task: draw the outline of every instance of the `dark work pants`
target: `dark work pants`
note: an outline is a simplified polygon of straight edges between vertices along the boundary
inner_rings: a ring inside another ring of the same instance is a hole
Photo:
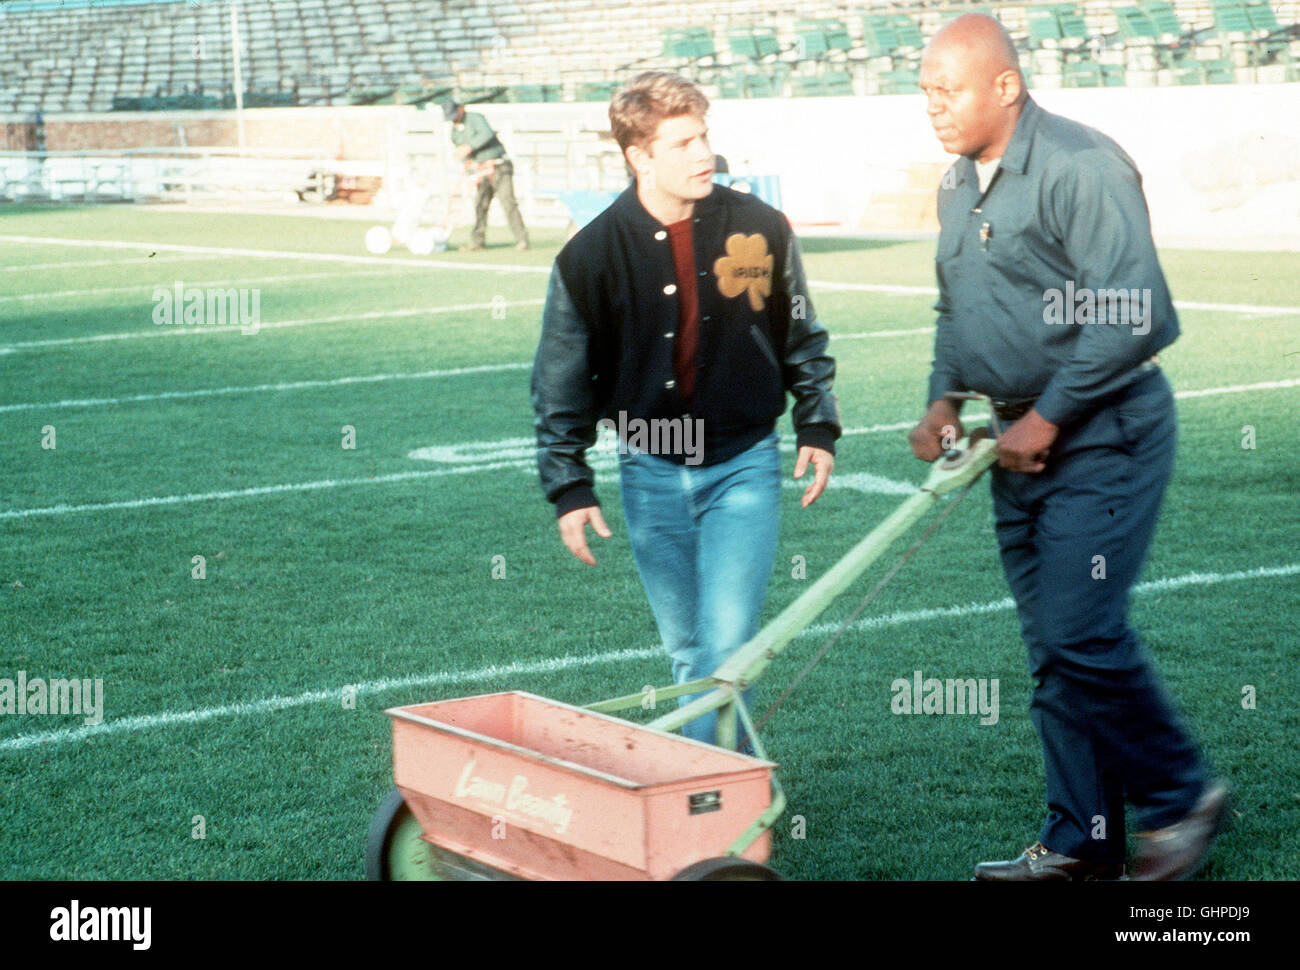
[[[1125,390],[1083,423],[1061,433],[1045,471],[1034,476],[993,468],[992,487],[997,534],[1004,570],[1017,604],[1034,684],[1030,713],[1044,750],[1048,814],[1038,839],[1055,853],[1098,862],[1121,862],[1125,855],[1124,803],[1132,804],[1143,831],[1170,825],[1191,811],[1208,779],[1198,750],[1158,678],[1128,616],[1128,598],[1153,535],[1158,511],[1172,468],[1177,434],[1173,394],[1163,373],[1156,370]]]
[[[478,183],[475,207],[475,224],[472,234],[472,243],[482,247],[485,243],[488,213],[494,194],[499,200],[516,243],[527,242],[527,234],[513,189],[513,166],[511,162],[504,162],[496,165],[493,174],[484,174]]]

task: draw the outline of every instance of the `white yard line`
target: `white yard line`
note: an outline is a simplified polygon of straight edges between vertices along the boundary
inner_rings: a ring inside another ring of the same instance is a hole
[[[113,502],[58,506],[0,511],[0,519],[21,519],[33,517],[171,505],[330,489],[342,487],[385,484],[416,479],[432,478],[518,466],[518,462],[508,461],[439,469],[402,472],[363,478],[331,479],[202,493],[193,493]]]
[[[50,263],[20,264],[0,267],[0,272],[27,272],[35,270],[62,269],[75,269],[104,266],[118,266],[131,264],[148,263],[169,265],[175,263],[191,262],[209,257],[201,255],[189,256],[157,257],[148,256],[128,258],[54,262]]]
[[[808,285],[814,293],[819,290],[858,292],[872,292],[897,295],[938,296],[938,291],[936,287],[840,282],[809,280]],[[1196,301],[1174,300],[1175,309],[1235,313],[1251,315],[1281,315],[1300,314],[1300,307],[1246,304],[1233,304]]]
[[[1204,397],[1225,394],[1241,393],[1261,390],[1282,389],[1300,386],[1300,379],[1289,379],[1285,380],[1193,390],[1187,390],[1176,392],[1175,397],[1181,399]]]
[[[531,364],[515,363],[483,365],[408,373],[367,375],[323,380],[309,380],[256,385],[233,386],[135,395],[113,398],[69,399],[53,402],[0,405],[0,413],[24,410],[41,410],[66,407],[78,407],[82,408],[164,400],[176,400],[246,393],[274,392],[355,385],[405,380],[432,379],[487,373],[529,369]]]
[[[16,751],[78,742],[99,736],[129,734],[144,730],[194,724],[218,718],[242,715],[264,715],[288,709],[326,703],[341,705],[346,687],[354,691],[356,696],[385,693],[402,688],[460,685],[507,676],[525,676],[663,657],[663,650],[659,646],[556,657],[544,660],[361,682],[292,695],[280,695],[232,704],[189,710],[125,717],[96,724],[29,733],[0,741],[0,751]],[[1140,583],[1133,588],[1134,595],[1154,595],[1194,587],[1214,586],[1232,582],[1265,580],[1300,574],[1300,563],[1227,573],[1193,573]],[[860,620],[850,627],[855,630],[879,629],[934,620],[1003,612],[1014,608],[1013,600],[1006,598],[990,602],[894,613]],[[822,623],[803,629],[798,638],[822,637],[838,629],[836,624]]]
[[[418,268],[481,271],[500,273],[550,274],[551,265],[536,266],[519,264],[454,262],[424,257],[402,258],[321,253],[272,251],[232,247],[210,247],[189,245],[106,240],[0,235],[0,242],[93,248],[137,250],[252,257],[262,259],[283,259],[381,265],[399,265]],[[935,287],[825,281],[812,280],[808,282],[811,290],[874,292],[904,295],[938,296]],[[1229,304],[1193,301],[1175,301],[1176,308],[1252,314],[1300,314],[1300,307],[1290,307],[1244,304]]]
[[[345,280],[353,277],[393,273],[394,269],[387,267],[355,271],[343,277],[338,271],[313,273],[300,273],[226,280],[195,280],[181,281],[186,289],[199,288],[243,288],[250,284],[310,280],[327,278]],[[158,284],[143,282],[131,286],[113,287],[99,287],[71,290],[51,291],[4,295],[0,296],[0,301],[27,301],[77,296],[95,296],[122,293],[138,293],[144,300],[146,291],[151,293],[154,286],[162,286],[170,296],[174,282],[169,280]]]
[[[17,342],[0,346],[0,353],[10,353],[18,350],[124,340],[197,335],[232,334],[255,336],[256,331],[292,328],[331,323],[372,320],[516,307],[542,305],[543,299],[486,302],[384,311],[373,311],[294,320],[262,322],[250,326],[248,335],[239,324],[217,326],[213,325],[196,327],[158,326],[151,330],[104,334],[79,337]]]
[[[445,469],[398,473],[361,479],[327,480],[253,487],[247,489],[165,496],[110,502],[0,510],[0,520],[117,510],[224,500],[360,485],[381,484],[411,479],[507,468],[530,468],[533,462],[531,439],[507,439],[495,442],[470,442],[417,449],[409,453],[408,457],[454,465]],[[1193,391],[1178,392],[1177,397],[1199,397],[1219,394],[1300,387],[1298,379]],[[887,494],[902,494],[905,484],[862,473],[846,483],[848,487],[875,492],[891,489]],[[844,436],[906,430],[914,425],[913,421],[844,430]],[[966,418],[972,422],[988,415],[972,414]]]
[[[365,265],[393,265],[421,269],[469,270],[499,273],[510,272],[550,275],[551,265],[539,266],[445,261],[426,257],[409,258],[266,250],[231,247],[219,247],[173,244],[8,235],[0,235],[0,243],[7,242],[90,248],[200,254],[287,260],[326,262]]]

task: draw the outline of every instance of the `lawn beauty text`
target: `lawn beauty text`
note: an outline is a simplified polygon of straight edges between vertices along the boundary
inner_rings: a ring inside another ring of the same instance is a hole
[[[103,720],[103,679],[70,679],[54,678],[47,681],[41,678],[28,679],[26,670],[19,670],[16,679],[0,678],[0,715],[71,715],[82,714],[86,725],[97,725]]]

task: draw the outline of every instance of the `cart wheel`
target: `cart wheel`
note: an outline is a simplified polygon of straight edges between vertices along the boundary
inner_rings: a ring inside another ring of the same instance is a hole
[[[402,880],[441,880],[443,877],[432,847],[422,839],[422,828],[407,806],[400,791],[394,787],[374,814],[367,839],[365,861],[367,879],[377,881]]]
[[[424,840],[422,827],[405,802],[399,789],[394,788],[385,798],[373,817],[367,839],[365,862],[367,879],[374,881],[465,881],[512,880],[516,877],[476,861],[433,845]]]
[[[690,866],[673,877],[675,881],[782,881],[780,874],[765,865],[736,857],[720,857],[701,861]]]

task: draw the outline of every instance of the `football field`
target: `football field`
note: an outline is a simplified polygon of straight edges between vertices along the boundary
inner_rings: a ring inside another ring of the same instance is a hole
[[[0,875],[7,879],[360,879],[369,817],[392,783],[389,707],[514,688],[581,704],[669,682],[669,668],[627,546],[612,449],[592,456],[613,539],[594,542],[594,570],[566,553],[536,479],[528,382],[549,269],[562,235],[534,231],[534,250],[517,253],[499,228],[484,252],[366,254],[363,221],[98,207],[5,210],[0,223],[0,679],[100,681],[103,698],[90,715],[0,707]],[[1162,251],[1184,333],[1160,358],[1179,396],[1179,461],[1132,610],[1136,625],[1216,769],[1233,784],[1236,814],[1202,879],[1300,879],[1300,636],[1300,450],[1300,253]],[[1024,649],[996,553],[987,485],[982,482],[769,722],[762,734],[791,804],[776,828],[771,866],[795,879],[967,879],[976,860],[1013,857],[1035,838],[1045,809]],[[924,479],[905,437],[921,413],[933,335],[933,243],[811,238],[803,243],[812,299],[831,336],[844,429],[830,490],[806,511],[791,479],[765,618],[776,615]],[[895,714],[897,679],[996,681],[996,713]],[[886,555],[767,671],[755,711],[760,715],[896,557]],[[187,289],[237,291],[242,320],[186,317]],[[794,458],[788,413],[780,424],[789,474]]]

